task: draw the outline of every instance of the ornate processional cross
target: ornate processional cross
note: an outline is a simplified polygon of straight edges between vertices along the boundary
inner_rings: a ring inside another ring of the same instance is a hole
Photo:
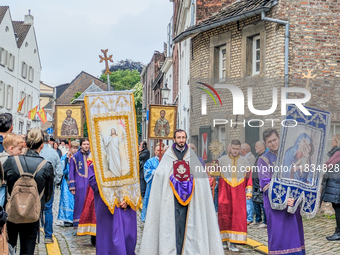
[[[307,74],[302,73],[302,78],[307,78],[306,87],[305,87],[308,91],[309,89],[309,81],[310,79],[314,79],[317,75],[311,75],[312,71],[312,70],[307,69]]]
[[[107,55],[108,49],[105,50],[101,49],[102,53],[103,53],[104,57],[100,55],[99,54],[100,62],[101,64],[104,60],[105,62],[106,69],[104,73],[105,74],[107,75],[108,91],[110,91],[110,81],[109,76],[111,73],[110,69],[109,68],[109,61],[112,62],[114,61],[112,59],[113,55],[110,55],[108,58]]]

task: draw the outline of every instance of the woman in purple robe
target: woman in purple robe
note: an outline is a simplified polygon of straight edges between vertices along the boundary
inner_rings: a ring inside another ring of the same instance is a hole
[[[112,215],[107,206],[103,201],[100,195],[94,172],[93,165],[90,165],[88,169],[89,177],[89,183],[94,192],[95,209],[96,213],[97,223],[96,236],[97,234],[96,243],[96,254],[105,255],[134,255],[137,239],[137,225],[136,212],[127,205],[125,201],[119,205],[121,207],[116,207]]]

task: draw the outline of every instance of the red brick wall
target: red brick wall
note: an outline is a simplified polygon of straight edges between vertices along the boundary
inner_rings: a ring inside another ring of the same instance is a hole
[[[222,8],[231,4],[235,2],[237,0],[197,0],[196,5],[196,10],[197,8],[196,15],[196,22],[198,23],[203,20],[210,17],[212,14],[216,13],[222,9]]]
[[[161,66],[160,62],[164,62],[165,58],[165,57],[164,53],[161,53],[156,51],[153,55],[151,60],[147,68],[146,73],[147,71],[146,86],[146,91],[147,95],[146,106],[148,110],[149,103],[150,104],[158,104],[158,99],[156,103],[155,96],[155,91],[152,90],[152,85],[153,83],[156,79],[160,70]]]

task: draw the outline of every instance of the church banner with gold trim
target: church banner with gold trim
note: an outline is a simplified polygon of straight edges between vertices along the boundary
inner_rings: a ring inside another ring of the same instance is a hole
[[[138,143],[136,121],[136,116],[134,104],[134,97],[132,91],[116,91],[112,92],[89,93],[84,97],[89,138],[91,147],[91,151],[94,162],[94,168],[97,182],[101,197],[113,215],[114,208],[120,204],[124,199],[132,209],[136,210],[140,207],[141,203],[139,180],[139,172]]]

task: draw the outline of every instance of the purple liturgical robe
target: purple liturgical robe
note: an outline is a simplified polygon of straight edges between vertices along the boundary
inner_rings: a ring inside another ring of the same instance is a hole
[[[89,170],[89,183],[94,192],[95,208],[97,221],[96,230],[97,235],[96,242],[96,254],[101,255],[134,255],[137,239],[137,223],[136,212],[129,207],[125,210],[121,208],[115,208],[113,216],[107,206],[103,201],[100,195],[94,172],[93,165],[90,165]]]
[[[257,164],[259,168],[260,188],[264,191],[263,196],[263,200],[267,221],[268,242],[269,250],[268,254],[280,254],[301,255],[305,254],[304,236],[302,218],[299,209],[293,214],[288,213],[286,210],[275,210],[271,208],[270,202],[268,196],[268,189],[273,173],[268,166],[273,166],[277,158],[276,154],[269,151],[261,156],[258,161]]]
[[[88,173],[87,160],[88,154],[83,154],[81,150],[76,153],[73,156],[70,160],[69,171],[69,191],[75,190],[76,192],[74,196],[74,201],[75,201],[74,205],[73,222],[74,227],[78,226],[86,195],[88,184]]]

